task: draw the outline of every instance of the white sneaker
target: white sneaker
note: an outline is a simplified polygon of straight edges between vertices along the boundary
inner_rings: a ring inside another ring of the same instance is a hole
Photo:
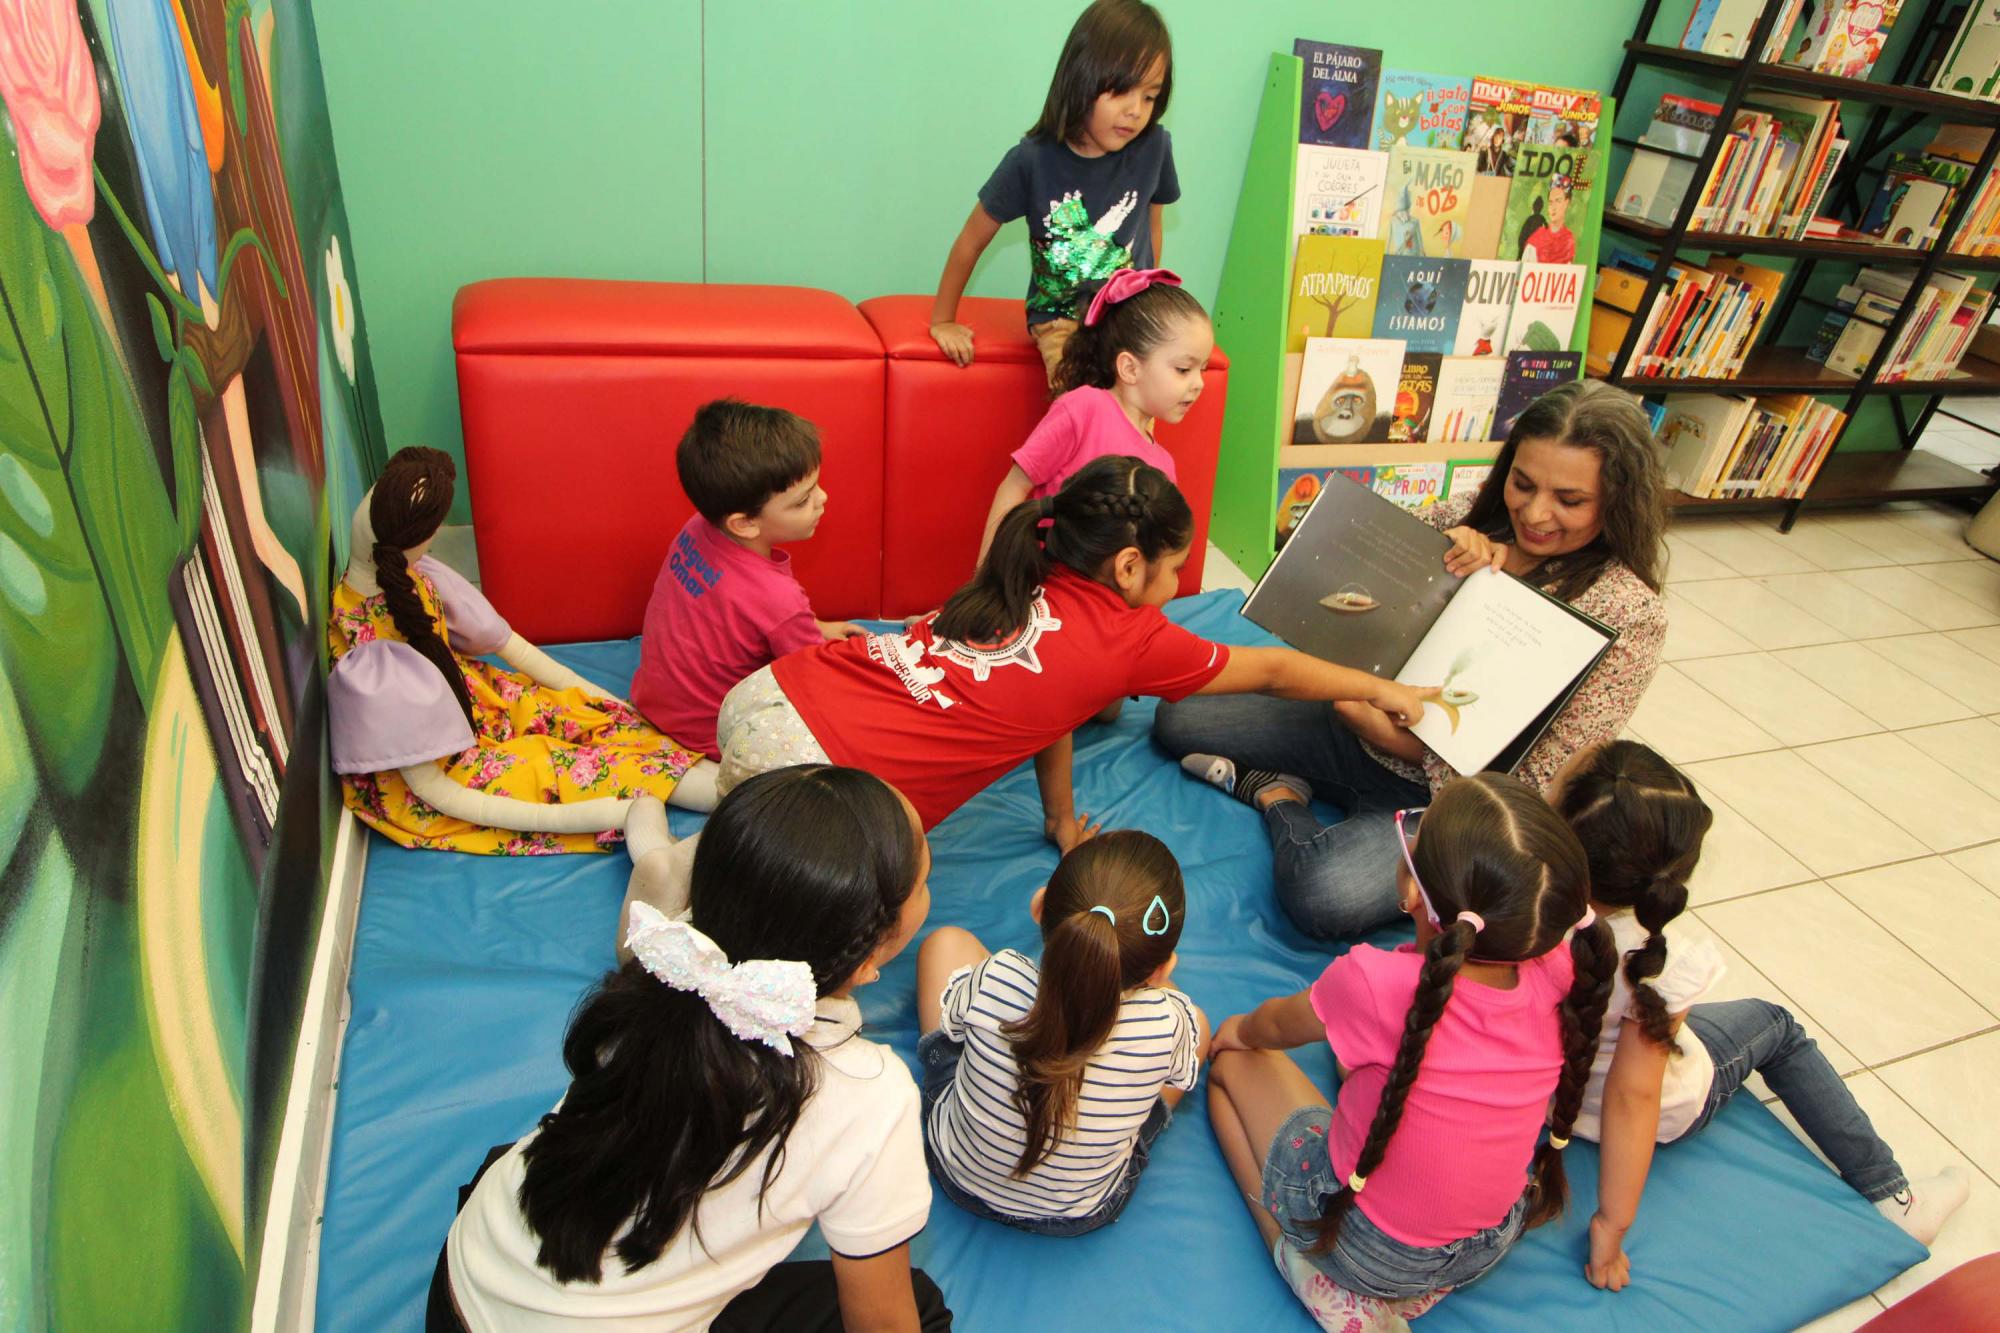
[[[1931,1246],[1949,1218],[1968,1199],[1970,1178],[1962,1168],[1947,1167],[1937,1175],[1913,1182],[1904,1190],[1875,1204],[1878,1211],[1927,1248]]]

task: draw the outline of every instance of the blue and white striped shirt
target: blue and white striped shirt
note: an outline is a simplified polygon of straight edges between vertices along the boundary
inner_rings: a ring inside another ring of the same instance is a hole
[[[1141,987],[1126,994],[1111,1035],[1087,1065],[1077,1099],[1075,1122],[1060,1135],[1052,1153],[1022,1179],[1011,1176],[1026,1141],[1025,1121],[1012,1100],[1020,1079],[1011,1044],[1000,1028],[1026,1018],[1038,990],[1037,963],[1015,950],[1005,950],[951,976],[943,994],[942,1031],[965,1047],[952,1088],[935,1104],[926,1127],[934,1156],[953,1182],[1008,1216],[1033,1218],[1084,1217],[1097,1208],[1120,1180],[1140,1130],[1164,1087],[1191,1090],[1199,1073],[1199,1032],[1193,1004],[1181,991]]]

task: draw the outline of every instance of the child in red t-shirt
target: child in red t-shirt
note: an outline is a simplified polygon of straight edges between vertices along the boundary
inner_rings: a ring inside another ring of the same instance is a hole
[[[828,500],[820,484],[821,450],[814,426],[788,411],[723,399],[702,406],[677,447],[676,463],[681,486],[697,509],[674,539],[653,590],[645,616],[640,663],[631,686],[631,700],[649,720],[693,749],[717,760],[716,715],[725,695],[739,680],[790,651],[859,633],[859,626],[817,620],[784,552],[774,546],[811,538]]]

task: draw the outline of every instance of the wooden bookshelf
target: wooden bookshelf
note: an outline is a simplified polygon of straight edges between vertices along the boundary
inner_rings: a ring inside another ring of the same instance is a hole
[[[1952,0],[1909,0],[1901,10],[1898,35],[1908,37],[1892,78],[1843,78],[1753,59],[1718,56],[1651,41],[1660,0],[1645,0],[1613,87],[1614,104],[1624,104],[1634,75],[1641,66],[1679,70],[1722,85],[1717,128],[1700,154],[1673,154],[1696,165],[1672,224],[1663,226],[1606,209],[1603,227],[1652,246],[1655,260],[1636,309],[1650,311],[1673,262],[1687,252],[1778,257],[1793,261],[1763,336],[1781,338],[1798,301],[1821,304],[1803,292],[1819,263],[1898,265],[1913,270],[1908,292],[1859,377],[1840,375],[1809,359],[1801,348],[1774,344],[1752,348],[1739,375],[1727,379],[1628,376],[1645,320],[1635,316],[1608,368],[1589,372],[1636,393],[1803,393],[1838,400],[1846,418],[1827,458],[1802,497],[1786,500],[1675,496],[1676,508],[1782,511],[1781,531],[1788,531],[1805,507],[1917,498],[1976,496],[1993,490],[1996,480],[1913,449],[1938,404],[1949,395],[2000,395],[2000,365],[1968,359],[1947,379],[1882,381],[1879,374],[1936,272],[2000,271],[2000,257],[1955,255],[1948,249],[2000,147],[2000,131],[1992,134],[1967,186],[1959,190],[1936,242],[1921,249],[1817,238],[1785,239],[1696,231],[1690,222],[1735,116],[1753,90],[1782,91],[1861,105],[1866,111],[1841,127],[1851,146],[1825,194],[1825,209],[1855,221],[1867,204],[1857,182],[1880,165],[1924,116],[1971,126],[2000,127],[2000,105],[1913,85],[1920,65],[1939,30],[1951,23]],[[1900,448],[1882,452],[1838,451],[1861,406],[1873,397],[1889,400]],[[1782,0],[1766,0],[1745,50],[1763,52]],[[1637,141],[1614,135],[1611,142],[1630,148]]]

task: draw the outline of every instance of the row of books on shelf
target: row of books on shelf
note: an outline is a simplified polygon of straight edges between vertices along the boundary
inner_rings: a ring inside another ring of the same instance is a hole
[[[1589,336],[1588,367],[1597,374],[1607,373],[1635,318],[1641,322],[1639,337],[1622,375],[1633,378],[1729,378],[1738,375],[1776,301],[1784,274],[1731,257],[1715,256],[1702,265],[1673,260],[1649,310],[1638,309],[1654,260],[1618,253],[1599,269]]]
[[[1794,498],[1804,495],[1840,432],[1846,414],[1804,394],[1755,397],[1698,393],[1667,395],[1658,431],[1669,485],[1696,498]]]
[[[1535,258],[1545,262],[1569,262],[1578,249],[1578,231],[1596,234],[1598,165],[1593,147],[1602,101],[1595,92],[1491,78],[1434,74],[1383,67],[1380,50],[1300,39],[1294,51],[1305,61],[1292,233],[1382,238],[1389,253],[1459,258]]]
[[[1941,272],[1932,274],[1876,377],[1877,382],[1949,379],[1966,355],[1988,312],[1993,294],[1991,286],[1981,287],[1971,275]],[[1872,267],[1861,269],[1852,282],[1842,287],[1806,352],[1808,357],[1843,375],[1859,376],[1877,351],[1897,310],[1901,308],[1913,283],[1913,274]]]
[[[1439,502],[1474,496],[1494,467],[1491,459],[1471,458],[1463,460],[1390,463],[1372,466],[1343,465],[1331,467],[1281,466],[1278,475],[1279,498],[1275,515],[1275,545],[1283,547],[1322,490],[1338,476],[1362,485],[1410,510],[1421,510]]]
[[[1867,78],[1901,9],[1901,0],[1815,0],[1809,13],[1804,0],[1697,0],[1679,44],[1683,48],[1731,58],[1746,56],[1757,23],[1768,2],[1778,7],[1759,59],[1765,62],[1780,62],[1824,74],[1852,78]]]
[[[1381,239],[1311,236],[1301,238],[1295,259],[1287,325],[1286,352],[1302,352],[1309,337],[1393,338],[1404,341],[1411,351],[1466,356],[1497,356],[1513,350],[1556,351],[1568,344],[1584,294],[1584,266],[1570,263],[1542,263],[1534,260],[1436,259],[1387,253]]]
[[[1463,357],[1411,350],[1401,339],[1308,338],[1299,367],[1291,440],[1296,445],[1443,444],[1502,439],[1525,407],[1556,384],[1576,378],[1581,368],[1581,354],[1565,351],[1511,353],[1504,357]]]
[[[1787,239],[1805,236],[1849,143],[1841,137],[1837,102],[1761,92],[1747,98],[1733,120],[1700,192],[1690,225],[1693,230]],[[1693,180],[1696,163],[1688,159],[1704,152],[1722,110],[1717,104],[1676,95],[1664,96],[1630,158],[1615,198],[1618,213],[1661,226],[1671,225]]]

